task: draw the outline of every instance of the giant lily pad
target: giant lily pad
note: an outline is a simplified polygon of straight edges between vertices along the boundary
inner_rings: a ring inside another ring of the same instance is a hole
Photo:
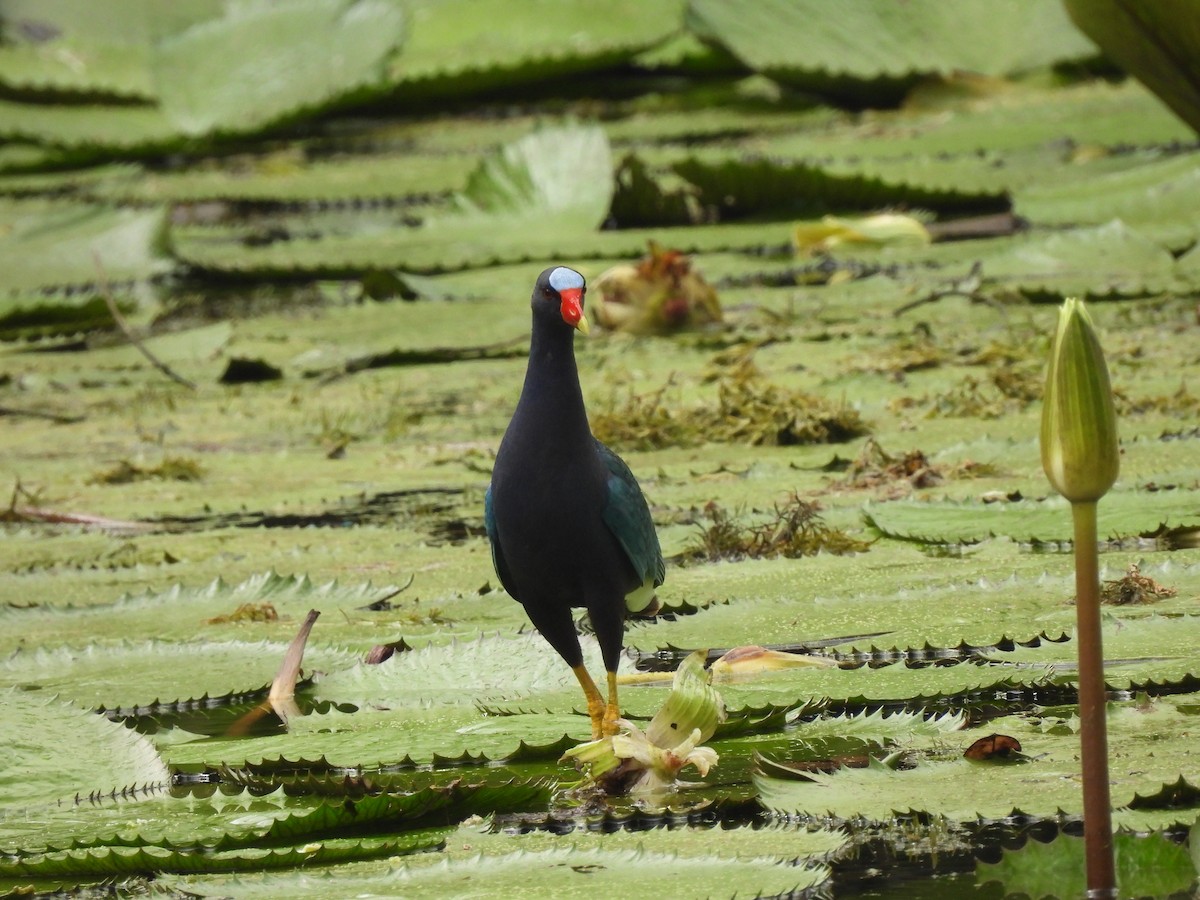
[[[812,772],[801,781],[762,776],[758,781],[764,805],[775,811],[820,816],[832,811],[841,816],[859,815],[884,821],[897,812],[924,810],[962,821],[980,816],[1001,817],[1017,809],[1028,814],[1045,815],[1081,809],[1082,795],[1079,783],[1079,739],[1072,729],[1045,722],[1043,727],[1017,716],[990,721],[986,729],[1016,737],[1030,760],[1013,765],[983,765],[961,757],[961,750],[982,733],[964,732],[962,747],[912,759],[916,767],[895,769],[875,760],[866,768],[844,768],[830,774]],[[1161,783],[1174,781],[1193,751],[1189,749],[1191,716],[1164,699],[1145,712],[1128,703],[1108,719],[1114,807],[1126,807],[1137,793],[1156,789]],[[1143,737],[1149,726],[1164,736],[1148,747]],[[1122,821],[1119,810],[1114,821]]]
[[[7,807],[74,801],[72,797],[118,792],[141,785],[163,786],[169,774],[149,740],[123,726],[57,698],[9,689],[0,690],[0,716],[7,738],[8,757],[0,783]]]
[[[130,210],[98,205],[80,205],[34,201],[6,201],[0,208],[4,228],[0,235],[8,260],[0,287],[8,291],[23,290],[47,286],[98,282],[101,274],[120,281],[146,279],[169,268],[171,263],[165,258],[166,241],[164,209]]]
[[[78,653],[67,650],[37,651],[8,658],[0,667],[0,683],[20,686],[23,690],[54,691],[76,702],[94,707],[134,707],[158,701],[184,700],[256,690],[270,684],[287,647],[282,644],[224,641],[187,643],[149,642],[102,649],[91,647]],[[306,656],[307,668],[335,668],[349,665],[355,658],[344,652],[314,647]]]
[[[666,38],[680,26],[683,4],[677,0],[649,5],[630,0],[609,0],[589,8],[587,17],[578,17],[575,10],[551,0],[524,0],[518,4],[498,0],[427,0],[408,4],[411,31],[402,53],[390,64],[391,76],[406,96],[449,96],[483,86],[507,85],[589,71],[624,60]],[[504,21],[506,28],[495,27]]]
[[[993,504],[929,503],[899,503],[868,507],[865,512],[871,526],[892,537],[931,543],[961,543],[978,541],[995,535],[1005,535],[1019,541],[1046,543],[1069,541],[1073,532],[1067,501],[1056,497],[1048,500]],[[1108,495],[1099,508],[1099,533],[1103,539],[1117,540],[1152,534],[1161,527],[1194,526],[1200,523],[1200,510],[1196,497],[1187,492],[1157,496],[1152,504],[1136,492],[1117,491]]]
[[[184,0],[164,6],[149,0],[106,0],[102,4],[82,0],[57,0],[45,4],[36,0],[14,0],[3,5],[6,45],[0,52],[0,80],[13,89],[60,94],[73,98],[81,96],[149,101],[156,97],[149,60],[155,41],[221,12],[219,0]]]
[[[485,158],[457,199],[461,212],[491,216],[496,227],[502,227],[500,219],[516,219],[509,226],[540,224],[544,228],[590,230],[598,227],[607,213],[613,190],[613,166],[607,138],[598,126],[568,126],[539,130]],[[454,229],[456,220],[449,219],[442,224]]]
[[[225,17],[201,23],[159,44],[155,65],[158,91],[165,114],[185,135],[205,135],[217,131],[241,131],[260,127],[361,91],[381,91],[385,82],[385,63],[400,44],[404,20],[399,6],[388,0],[301,0],[283,7],[257,1],[227,8]]]
[[[692,25],[704,38],[724,45],[748,65],[781,80],[848,100],[894,98],[919,76],[966,70],[992,76],[1017,73],[1069,59],[1091,55],[1091,49],[1071,26],[1060,7],[1031,0],[1005,5],[1002,11],[982,0],[947,5],[930,0],[897,6],[884,0],[868,0],[834,10],[817,0],[731,3],[705,0],[692,5]]]

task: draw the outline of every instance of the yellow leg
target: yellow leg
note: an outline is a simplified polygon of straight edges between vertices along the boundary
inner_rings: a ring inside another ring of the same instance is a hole
[[[603,714],[602,732],[603,736],[615,735],[619,730],[617,721],[621,716],[617,695],[617,673],[609,671],[607,675],[608,693],[608,702]]]
[[[587,670],[583,665],[571,667],[586,697],[589,717],[591,722],[593,740],[600,738],[604,733],[615,733],[615,729],[611,732],[604,732],[602,723],[608,719],[603,699],[595,683]],[[615,676],[610,674],[610,692],[615,689]]]

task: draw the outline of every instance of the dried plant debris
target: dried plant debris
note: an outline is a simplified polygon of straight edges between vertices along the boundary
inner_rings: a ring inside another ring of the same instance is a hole
[[[216,616],[206,620],[209,625],[237,623],[265,623],[278,621],[279,615],[274,605],[270,602],[255,602],[240,603],[232,613]]]
[[[120,460],[110,468],[96,473],[89,479],[89,483],[115,485],[151,480],[174,481],[200,481],[204,475],[204,469],[196,460],[185,457],[167,456],[156,466],[144,466],[125,460]]]
[[[974,376],[967,376],[955,386],[944,392],[917,401],[917,405],[925,407],[925,415],[929,418],[947,417],[952,418],[972,418],[991,419],[998,418],[1012,410],[1014,405],[1001,395],[990,389],[988,385]]]
[[[887,374],[891,380],[902,381],[905,373],[936,368],[946,361],[947,354],[945,348],[940,345],[927,330],[918,330],[899,339],[891,346],[865,360],[855,357],[855,361],[847,365],[850,371]]]
[[[1101,602],[1113,605],[1146,604],[1177,595],[1177,589],[1160,584],[1148,576],[1141,574],[1137,563],[1131,563],[1127,571],[1121,578],[1105,581],[1101,589]]]
[[[1021,410],[1042,399],[1044,373],[1042,371],[1042,365],[1040,361],[1034,365],[1004,365],[993,368],[989,375],[992,385],[1006,398],[1017,403]]]
[[[844,403],[835,403],[815,394],[789,390],[770,383],[756,374],[745,374],[743,369],[718,383],[719,402],[714,421],[708,423],[717,440],[762,445],[788,446],[798,444],[839,443],[867,434],[869,430],[858,412]]]
[[[1113,392],[1117,413],[1122,416],[1152,413],[1175,416],[1194,416],[1200,413],[1200,397],[1191,393],[1184,382],[1174,394],[1134,398],[1116,388]]]
[[[825,552],[841,555],[869,550],[870,543],[853,537],[842,530],[828,525],[822,518],[819,504],[805,500],[793,491],[785,502],[776,505],[772,515],[766,521],[755,524],[746,523],[714,501],[705,506],[697,540],[686,548],[680,556],[681,561],[711,561],[751,558],[797,558]]]
[[[893,405],[901,408],[924,407],[926,417],[973,418],[992,419],[1027,408],[1041,397],[1041,375],[1032,368],[1001,365],[991,370],[987,379],[983,380],[973,375],[966,376],[955,386],[944,392],[918,399],[906,398]]]
[[[1040,332],[1022,328],[1015,328],[1010,331],[1008,339],[992,339],[981,346],[959,351],[960,361],[967,365],[995,367],[995,366],[1028,364],[1039,367],[1043,366],[1050,347],[1047,337]]]
[[[714,561],[722,559],[739,558],[746,555],[745,526],[739,522],[723,507],[714,501],[710,501],[704,508],[704,517],[708,520],[707,524],[699,522],[700,529],[697,540],[686,548],[682,554],[683,560],[699,560]]]
[[[688,408],[672,408],[664,400],[672,381],[650,394],[628,396],[622,406],[614,399],[592,419],[593,432],[603,441],[625,449],[650,449],[698,446],[708,442],[777,446],[844,442],[869,433],[869,428],[856,409],[811,393],[784,388],[767,380],[751,362],[744,362],[717,377],[717,402]]]
[[[894,486],[898,483],[906,484],[914,488],[928,488],[941,484],[946,477],[941,468],[930,463],[924,452],[916,448],[898,456],[888,453],[874,438],[868,438],[857,458],[850,462],[846,476],[833,483],[832,487],[861,488],[875,488],[887,486]]]
[[[643,394],[629,393],[620,405],[614,394],[607,405],[591,416],[592,431],[600,440],[620,448],[646,450],[673,447],[695,446],[703,442],[695,426],[690,423],[686,412],[668,406],[664,397],[676,384],[673,375],[659,389]]]
[[[896,308],[893,315],[901,316],[925,304],[937,302],[948,297],[963,297],[974,303],[991,303],[991,299],[982,293],[983,279],[982,261],[976,260],[967,274],[963,277],[950,279],[945,285],[928,292]],[[1001,213],[994,216],[987,216],[961,221],[962,228],[956,231],[953,223],[948,223],[934,239],[964,239],[974,236],[993,236],[997,233],[1011,233],[1009,229],[1013,228],[1013,220],[1010,214]],[[971,231],[974,226],[968,222],[974,222],[985,233],[972,235]]]

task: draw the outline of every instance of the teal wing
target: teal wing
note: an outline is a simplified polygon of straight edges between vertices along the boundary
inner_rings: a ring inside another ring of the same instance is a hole
[[[491,488],[490,484],[485,496],[484,510],[485,516],[485,527],[489,540],[493,565],[501,584],[510,595],[515,597],[511,586],[511,582],[499,543],[497,527],[493,505]]]
[[[608,503],[603,514],[603,520],[618,540],[638,574],[646,584],[645,603],[649,603],[653,593],[652,588],[661,585],[665,579],[665,566],[659,542],[647,502],[633,474],[624,461],[597,439],[597,449],[610,474],[608,482]],[[635,608],[631,597],[631,608]]]

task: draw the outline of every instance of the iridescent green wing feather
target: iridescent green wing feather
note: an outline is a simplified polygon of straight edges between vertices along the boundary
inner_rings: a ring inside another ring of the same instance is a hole
[[[643,589],[634,593],[639,597],[629,596],[630,608],[635,611],[648,605],[653,595],[653,588],[662,584],[665,578],[665,565],[657,535],[647,502],[631,470],[613,451],[597,440],[597,449],[610,474],[608,482],[608,503],[603,512],[603,520],[621,544],[636,572],[644,581]]]

